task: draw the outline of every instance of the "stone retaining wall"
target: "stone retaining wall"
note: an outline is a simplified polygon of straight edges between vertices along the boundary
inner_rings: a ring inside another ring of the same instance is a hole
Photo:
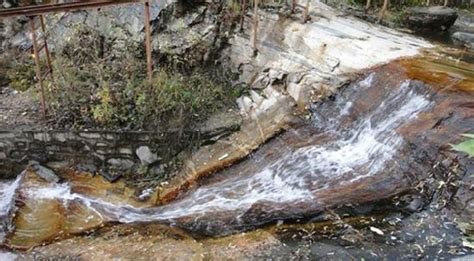
[[[108,166],[113,166],[119,169],[129,169],[138,164],[154,164],[149,162],[150,157],[157,162],[168,159],[183,149],[184,144],[189,144],[191,139],[194,135],[171,132],[166,133],[146,132],[72,131],[65,132],[57,131],[0,131],[0,177],[11,177],[16,175],[32,160],[51,167],[60,167],[83,162],[87,162],[97,167]],[[142,154],[137,156],[137,150],[141,147]],[[144,162],[143,157],[149,158]]]

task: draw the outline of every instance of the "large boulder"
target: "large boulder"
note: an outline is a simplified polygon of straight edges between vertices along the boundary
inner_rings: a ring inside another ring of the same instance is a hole
[[[452,25],[451,31],[460,31],[465,32],[474,33],[474,13],[464,10],[459,10],[458,13],[458,18],[453,26]]]
[[[455,43],[474,50],[474,33],[460,32],[456,32],[452,34],[452,38]]]
[[[455,22],[458,16],[456,10],[447,7],[439,6],[433,6],[429,7],[415,7],[407,9],[406,25],[411,29],[417,31],[431,31],[435,32],[440,31],[444,31],[450,28]]]
[[[468,11],[459,11],[459,17],[451,29],[452,34],[451,36],[454,43],[474,50],[474,14]]]

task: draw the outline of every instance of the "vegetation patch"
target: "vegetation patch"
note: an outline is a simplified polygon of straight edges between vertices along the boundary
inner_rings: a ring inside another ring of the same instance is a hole
[[[16,60],[7,65],[5,60],[5,65],[2,65],[2,67],[5,66],[3,70],[5,70],[5,82],[9,83],[12,88],[19,91],[25,91],[35,85],[35,65],[33,60],[29,57],[24,57],[24,59]]]
[[[70,44],[65,47],[54,60],[54,82],[47,82],[47,97],[50,107],[50,112],[59,128],[93,128],[146,129],[153,130],[171,128],[188,128],[197,122],[202,120],[214,112],[234,105],[235,98],[240,94],[240,90],[235,89],[225,82],[214,80],[205,70],[180,70],[175,66],[162,65],[155,71],[151,81],[146,80],[146,60],[144,56],[143,43],[130,40],[126,37],[104,36],[92,28],[83,26],[78,26],[73,37],[69,39]]]

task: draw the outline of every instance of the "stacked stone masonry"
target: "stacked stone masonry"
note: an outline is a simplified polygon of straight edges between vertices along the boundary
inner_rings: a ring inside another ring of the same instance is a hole
[[[145,146],[156,155],[158,159],[164,159],[180,151],[180,144],[185,144],[184,139],[189,141],[190,137],[177,132],[162,133],[150,132],[112,132],[106,131],[102,132],[92,131],[65,132],[25,131],[0,131],[0,177],[8,177],[15,176],[32,160],[45,164],[60,166],[65,166],[75,164],[79,162],[92,162],[97,166],[115,165],[121,168],[128,168],[141,162],[136,153],[137,149]]]

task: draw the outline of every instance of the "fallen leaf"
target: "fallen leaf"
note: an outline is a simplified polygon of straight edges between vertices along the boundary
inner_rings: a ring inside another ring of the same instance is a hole
[[[469,157],[474,157],[474,134],[464,134],[461,136],[467,137],[472,139],[460,143],[456,145],[451,145],[453,150],[460,151],[458,152],[463,152],[469,155]]]

